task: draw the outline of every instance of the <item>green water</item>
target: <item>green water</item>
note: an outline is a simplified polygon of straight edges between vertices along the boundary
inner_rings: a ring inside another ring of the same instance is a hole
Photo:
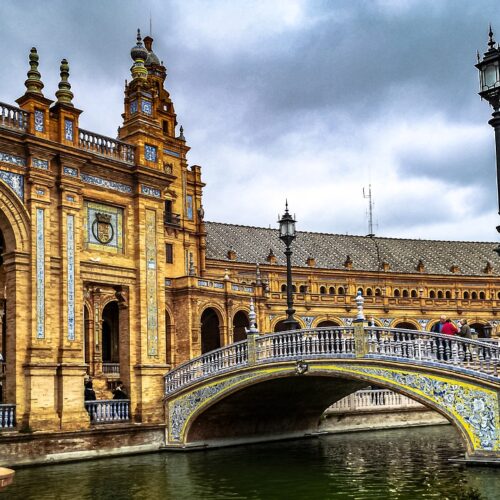
[[[444,499],[473,498],[467,495],[474,489],[485,499],[500,499],[500,468],[468,467],[450,462],[449,458],[463,456],[463,447],[455,431],[450,425],[428,428],[370,432],[326,436],[316,439],[300,440],[185,453],[171,452],[20,469],[16,473],[14,484],[0,494],[0,499],[100,499],[302,499],[416,499],[425,498]]]

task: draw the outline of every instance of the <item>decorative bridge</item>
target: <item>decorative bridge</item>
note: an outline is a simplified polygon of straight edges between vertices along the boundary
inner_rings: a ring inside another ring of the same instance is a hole
[[[229,345],[196,358],[169,372],[165,377],[165,402],[168,424],[167,442],[169,447],[214,446],[274,438],[293,437],[315,432],[322,412],[331,404],[368,385],[383,387],[407,396],[439,412],[455,425],[463,439],[469,459],[500,461],[500,430],[499,413],[500,379],[500,347],[491,343],[422,331],[369,327],[360,322],[351,327],[326,327],[259,335],[255,327],[249,330],[247,340]]]

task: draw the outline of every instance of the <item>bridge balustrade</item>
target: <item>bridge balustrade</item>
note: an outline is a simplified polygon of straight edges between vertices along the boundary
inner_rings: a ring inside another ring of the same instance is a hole
[[[165,375],[165,392],[167,396],[199,381],[216,375],[253,364],[261,364],[291,360],[345,358],[366,358],[407,360],[415,364],[431,364],[436,366],[466,369],[477,375],[483,374],[489,376],[498,377],[500,358],[500,348],[498,344],[429,332],[412,330],[376,327],[364,327],[360,323],[354,327],[325,327],[290,331],[261,335],[251,335],[247,340],[212,351],[179,366]]]
[[[22,109],[0,102],[0,126],[13,129],[24,131],[27,129],[28,119],[28,113]]]

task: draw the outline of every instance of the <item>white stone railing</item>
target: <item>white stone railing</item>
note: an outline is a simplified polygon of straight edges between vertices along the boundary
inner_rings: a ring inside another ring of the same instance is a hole
[[[386,389],[378,390],[361,390],[351,394],[330,406],[326,411],[328,413],[340,413],[362,411],[372,411],[378,409],[395,409],[418,408],[425,408],[422,404],[405,396]]]
[[[421,365],[427,365],[465,369],[477,375],[484,375],[498,377],[500,358],[498,345],[460,337],[422,331],[371,327],[330,327],[288,331],[252,337],[250,342],[247,340],[218,349],[194,359],[174,369],[165,376],[165,394],[169,395],[203,379],[250,364],[259,364],[293,360],[349,358],[395,359]]]
[[[172,393],[182,388],[207,377],[243,366],[247,365],[247,341],[242,341],[213,351],[185,363],[168,373],[165,377],[165,389],[167,394]]]
[[[128,163],[133,164],[135,159],[135,148],[134,146],[112,138],[96,134],[92,132],[81,129],[79,129],[79,146],[83,149],[92,153],[111,158]]]
[[[103,363],[102,366],[102,373],[105,374],[110,374],[119,375],[120,373],[120,364],[118,363]]]
[[[0,429],[13,428],[16,426],[16,408],[15,404],[0,404]]]
[[[25,131],[27,129],[28,117],[28,113],[21,109],[4,103],[0,103],[0,126],[13,129]]]
[[[130,420],[130,400],[117,399],[115,400],[107,400],[85,401],[85,407],[89,414],[91,423],[108,423],[121,422]]]

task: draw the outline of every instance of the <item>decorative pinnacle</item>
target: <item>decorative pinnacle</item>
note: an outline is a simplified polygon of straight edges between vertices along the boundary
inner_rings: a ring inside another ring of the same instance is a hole
[[[489,36],[488,46],[490,47],[490,50],[493,50],[495,45],[494,35],[492,29],[491,23],[490,22],[489,28],[489,32],[488,36]]]
[[[364,303],[364,299],[360,290],[359,290],[355,299],[357,306],[357,312],[356,319],[359,320],[364,320],[365,318],[363,308]]]
[[[60,72],[61,80],[58,85],[59,89],[55,94],[57,98],[57,103],[64,103],[73,106],[72,102],[73,94],[71,91],[71,86],[68,80],[69,76],[69,65],[67,59],[62,59],[60,67]]]
[[[26,89],[26,94],[30,93],[37,94],[43,96],[42,90],[44,86],[43,82],[41,80],[41,75],[39,71],[38,72],[39,58],[36,47],[32,47],[29,55],[29,59],[30,69],[27,74],[28,78],[25,82]]]
[[[259,332],[256,323],[256,316],[253,299],[252,297],[250,300],[250,309],[249,316],[248,314],[249,320],[250,328],[245,328],[247,334],[258,334]]]
[[[137,31],[137,42],[135,46],[131,49],[131,58],[133,59],[134,63],[131,69],[131,72],[133,79],[146,79],[148,74],[147,70],[144,65],[145,60],[147,59],[148,53],[147,49],[143,45],[141,36],[139,28]]]
[[[185,141],[185,138],[183,133],[184,131],[182,124],[180,127],[180,133],[178,137],[177,138],[183,141]]]

